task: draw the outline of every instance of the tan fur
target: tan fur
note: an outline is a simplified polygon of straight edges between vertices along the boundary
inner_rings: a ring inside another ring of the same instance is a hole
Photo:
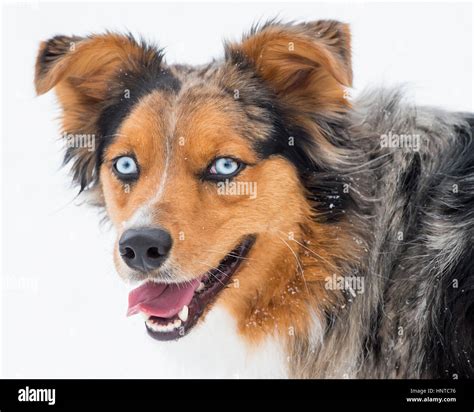
[[[278,157],[258,162],[246,138],[236,135],[233,122],[243,121],[224,112],[225,102],[203,98],[186,99],[176,108],[172,120],[166,108],[171,103],[157,91],[146,98],[132,113],[122,126],[115,141],[109,148],[100,174],[109,215],[117,227],[120,237],[121,223],[129,219],[138,208],[153,198],[163,175],[166,150],[166,136],[172,136],[169,176],[162,196],[152,207],[155,224],[167,229],[176,241],[170,258],[185,277],[177,280],[187,280],[200,276],[218,263],[246,235],[255,233],[259,238],[230,286],[219,298],[236,318],[240,332],[251,342],[256,342],[274,332],[288,336],[306,333],[310,318],[309,307],[314,306],[320,312],[338,298],[324,289],[324,281],[334,268],[333,257],[351,253],[340,249],[339,230],[312,223],[312,213],[293,166],[289,162]],[[255,200],[244,196],[219,196],[213,183],[199,183],[196,177],[216,156],[232,155],[254,165],[243,171],[235,180],[257,182],[258,195]],[[143,172],[141,179],[129,193],[111,172],[111,159],[127,152],[134,152]],[[184,139],[184,145],[179,144],[179,137]]]
[[[350,47],[348,29],[346,25],[338,24],[337,33],[343,32],[348,41],[336,45],[333,38],[334,34],[329,27],[322,22],[317,24],[308,31],[305,25],[291,27],[279,26],[271,26],[237,44],[230,44],[229,49],[244,54],[256,67],[258,73],[271,84],[279,97],[296,110],[338,110],[338,108],[347,104],[344,94],[344,87],[351,86],[352,78],[350,62],[339,57],[336,51],[340,48],[347,49],[348,56]]]
[[[76,37],[57,45],[58,53],[63,53],[60,59],[51,66],[48,71],[44,74],[40,60],[36,63],[35,83],[37,94],[42,94],[59,84],[62,87],[67,87],[92,99],[100,99],[104,97],[108,81],[115,72],[120,69],[133,70],[135,62],[141,59],[152,59],[154,52],[144,53],[143,49],[127,37],[115,34],[104,34],[84,39]],[[40,47],[39,55],[43,53],[49,43],[43,42]]]
[[[344,220],[338,226],[315,224],[313,211],[295,167],[283,157],[272,156],[264,160],[258,159],[251,142],[269,134],[268,126],[251,124],[236,100],[222,93],[216,83],[238,84],[238,70],[227,69],[213,73],[216,77],[185,79],[180,92],[175,95],[162,91],[153,91],[140,100],[124,120],[104,155],[100,171],[100,187],[108,214],[120,237],[128,220],[141,208],[145,208],[153,223],[169,231],[174,241],[169,261],[177,282],[199,277],[218,264],[245,236],[255,233],[257,240],[229,287],[217,298],[233,315],[243,337],[254,344],[274,332],[291,342],[293,335],[308,336],[313,314],[324,317],[324,311],[339,301],[338,292],[327,291],[324,285],[325,278],[338,271],[335,257],[354,257],[358,253],[347,238]],[[229,50],[243,55],[254,65],[258,75],[269,85],[288,111],[291,120],[306,127],[327,157],[337,156],[337,150],[326,141],[323,131],[307,120],[307,113],[341,113],[350,106],[344,96],[345,87],[351,85],[350,44],[347,26],[324,22],[306,25],[269,27],[239,43],[229,45]],[[45,67],[38,62],[35,82],[39,94],[55,87],[64,110],[63,129],[93,133],[98,116],[97,106],[106,95],[110,78],[120,70],[134,70],[137,61],[147,61],[153,55],[125,37],[109,34],[78,41],[73,51],[68,51]],[[249,164],[234,180],[257,183],[258,197],[218,195],[215,183],[200,180],[199,175],[219,156],[231,156]],[[140,180],[126,186],[111,172],[115,157],[134,153],[140,168]],[[130,270],[121,262],[116,249],[115,260],[118,270],[125,279],[130,276]],[[42,45],[40,56],[46,47],[64,49],[65,43]],[[253,107],[249,113],[258,118],[261,109]]]

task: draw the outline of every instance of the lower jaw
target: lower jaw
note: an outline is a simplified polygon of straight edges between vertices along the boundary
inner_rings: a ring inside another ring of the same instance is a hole
[[[159,330],[155,329],[154,324],[161,318],[157,318],[152,316],[146,320],[145,323],[148,334],[155,339],[162,341],[176,340],[184,336],[187,332],[193,325],[186,325],[179,319],[168,319],[169,322],[165,326],[171,330],[163,330],[165,329]]]
[[[161,318],[153,316],[148,317],[145,323],[148,334],[155,339],[162,341],[167,341],[176,340],[186,335],[193,328],[204,313],[218,298],[220,294],[228,285],[232,278],[238,271],[243,259],[248,254],[254,243],[256,238],[253,234],[244,238],[221,262],[216,270],[212,270],[203,276],[201,285],[196,291],[192,299],[187,308],[187,313],[181,313],[169,318]]]

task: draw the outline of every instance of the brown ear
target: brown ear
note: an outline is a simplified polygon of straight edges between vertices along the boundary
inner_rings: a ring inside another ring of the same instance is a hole
[[[123,105],[131,105],[139,99],[144,88],[144,82],[151,81],[157,74],[162,73],[162,55],[161,50],[136,41],[132,37],[111,33],[95,35],[84,38],[79,37],[57,36],[41,44],[36,64],[35,83],[37,93],[42,94],[54,88],[63,109],[62,125],[64,134],[93,136],[94,147],[98,148],[111,131],[102,125],[104,114],[113,118]],[[97,166],[100,161],[100,150],[91,151],[89,147],[68,146],[65,157],[65,163],[72,161],[73,180],[80,185],[82,191],[97,179],[98,173]]]
[[[237,62],[243,58],[249,61],[255,68],[257,72],[275,92],[277,96],[294,106],[303,109],[309,105],[313,106],[322,106],[329,109],[348,104],[344,96],[345,87],[351,87],[352,81],[350,42],[350,34],[348,25],[334,21],[318,21],[294,25],[288,24],[270,23],[246,36],[241,43],[227,44],[226,49],[226,57]]]
[[[146,66],[155,63],[161,63],[162,56],[159,51],[140,44],[131,37],[112,33],[100,35],[94,35],[86,38],[62,36],[57,36],[41,44],[36,64],[35,85],[38,94],[42,94],[54,87],[66,85],[75,89],[86,96],[97,99],[103,98],[106,93],[108,83],[113,75],[117,73],[119,69],[128,70],[135,72],[140,69],[140,65]]]
[[[45,93],[57,84],[65,72],[72,55],[82,38],[76,36],[72,37],[66,36],[55,36],[49,40],[41,43],[36,61],[35,72],[35,85],[38,96]]]

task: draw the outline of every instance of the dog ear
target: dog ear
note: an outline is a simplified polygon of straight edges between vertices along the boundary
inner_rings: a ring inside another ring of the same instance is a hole
[[[251,64],[259,75],[273,90],[279,99],[286,101],[288,105],[298,110],[315,109],[338,110],[347,104],[345,97],[345,88],[351,86],[352,80],[350,41],[350,34],[348,25],[335,21],[318,21],[294,25],[275,23],[271,22],[259,29],[254,29],[239,43],[231,43],[226,45],[226,58],[235,64],[242,64],[242,60]]]
[[[65,157],[65,163],[72,162],[73,181],[80,185],[81,191],[97,180],[101,141],[107,134],[100,126],[101,115],[106,112],[113,115],[119,111],[113,107],[127,99],[133,100],[139,97],[142,82],[151,72],[156,73],[161,69],[162,55],[160,50],[136,41],[133,37],[111,33],[82,37],[57,36],[41,44],[36,63],[35,84],[37,93],[42,94],[54,88],[63,109],[62,125],[64,136],[93,136],[95,151],[89,146],[83,147],[68,144]]]
[[[140,69],[140,65],[160,64],[162,59],[161,52],[142,43],[137,42],[133,37],[111,33],[99,35],[93,35],[85,38],[64,36],[56,36],[41,44],[36,63],[35,78],[36,93],[42,94],[54,87],[68,90],[84,97],[99,100],[106,97],[109,84],[111,79],[120,69],[135,72]]]

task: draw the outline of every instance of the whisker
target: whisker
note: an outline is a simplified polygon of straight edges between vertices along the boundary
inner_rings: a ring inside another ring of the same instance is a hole
[[[314,254],[315,256],[324,261],[329,265],[331,266],[333,270],[337,270],[338,269],[337,266],[320,255],[313,250],[307,247],[303,244],[296,240],[297,239],[292,238],[291,240],[292,240],[301,246],[305,249]],[[284,232],[280,231],[281,233],[285,234]]]
[[[207,266],[211,269],[210,270],[216,270],[223,274],[223,275],[227,277],[229,275],[216,267],[211,265],[206,262],[196,260],[195,262],[206,265]],[[211,272],[209,271],[207,272],[212,276],[224,286],[226,285],[216,276]]]
[[[258,260],[254,258],[252,258],[244,257],[237,255],[234,253],[227,253],[227,255],[240,260]],[[224,250],[210,249],[205,249],[202,251],[206,252],[217,253],[225,253],[225,251]]]
[[[308,288],[306,280],[304,276],[304,272],[299,259],[295,252],[293,250],[286,241],[278,236],[283,243],[288,247],[294,256],[297,264],[301,272],[301,275],[303,279],[306,289],[309,295],[309,288]]]

